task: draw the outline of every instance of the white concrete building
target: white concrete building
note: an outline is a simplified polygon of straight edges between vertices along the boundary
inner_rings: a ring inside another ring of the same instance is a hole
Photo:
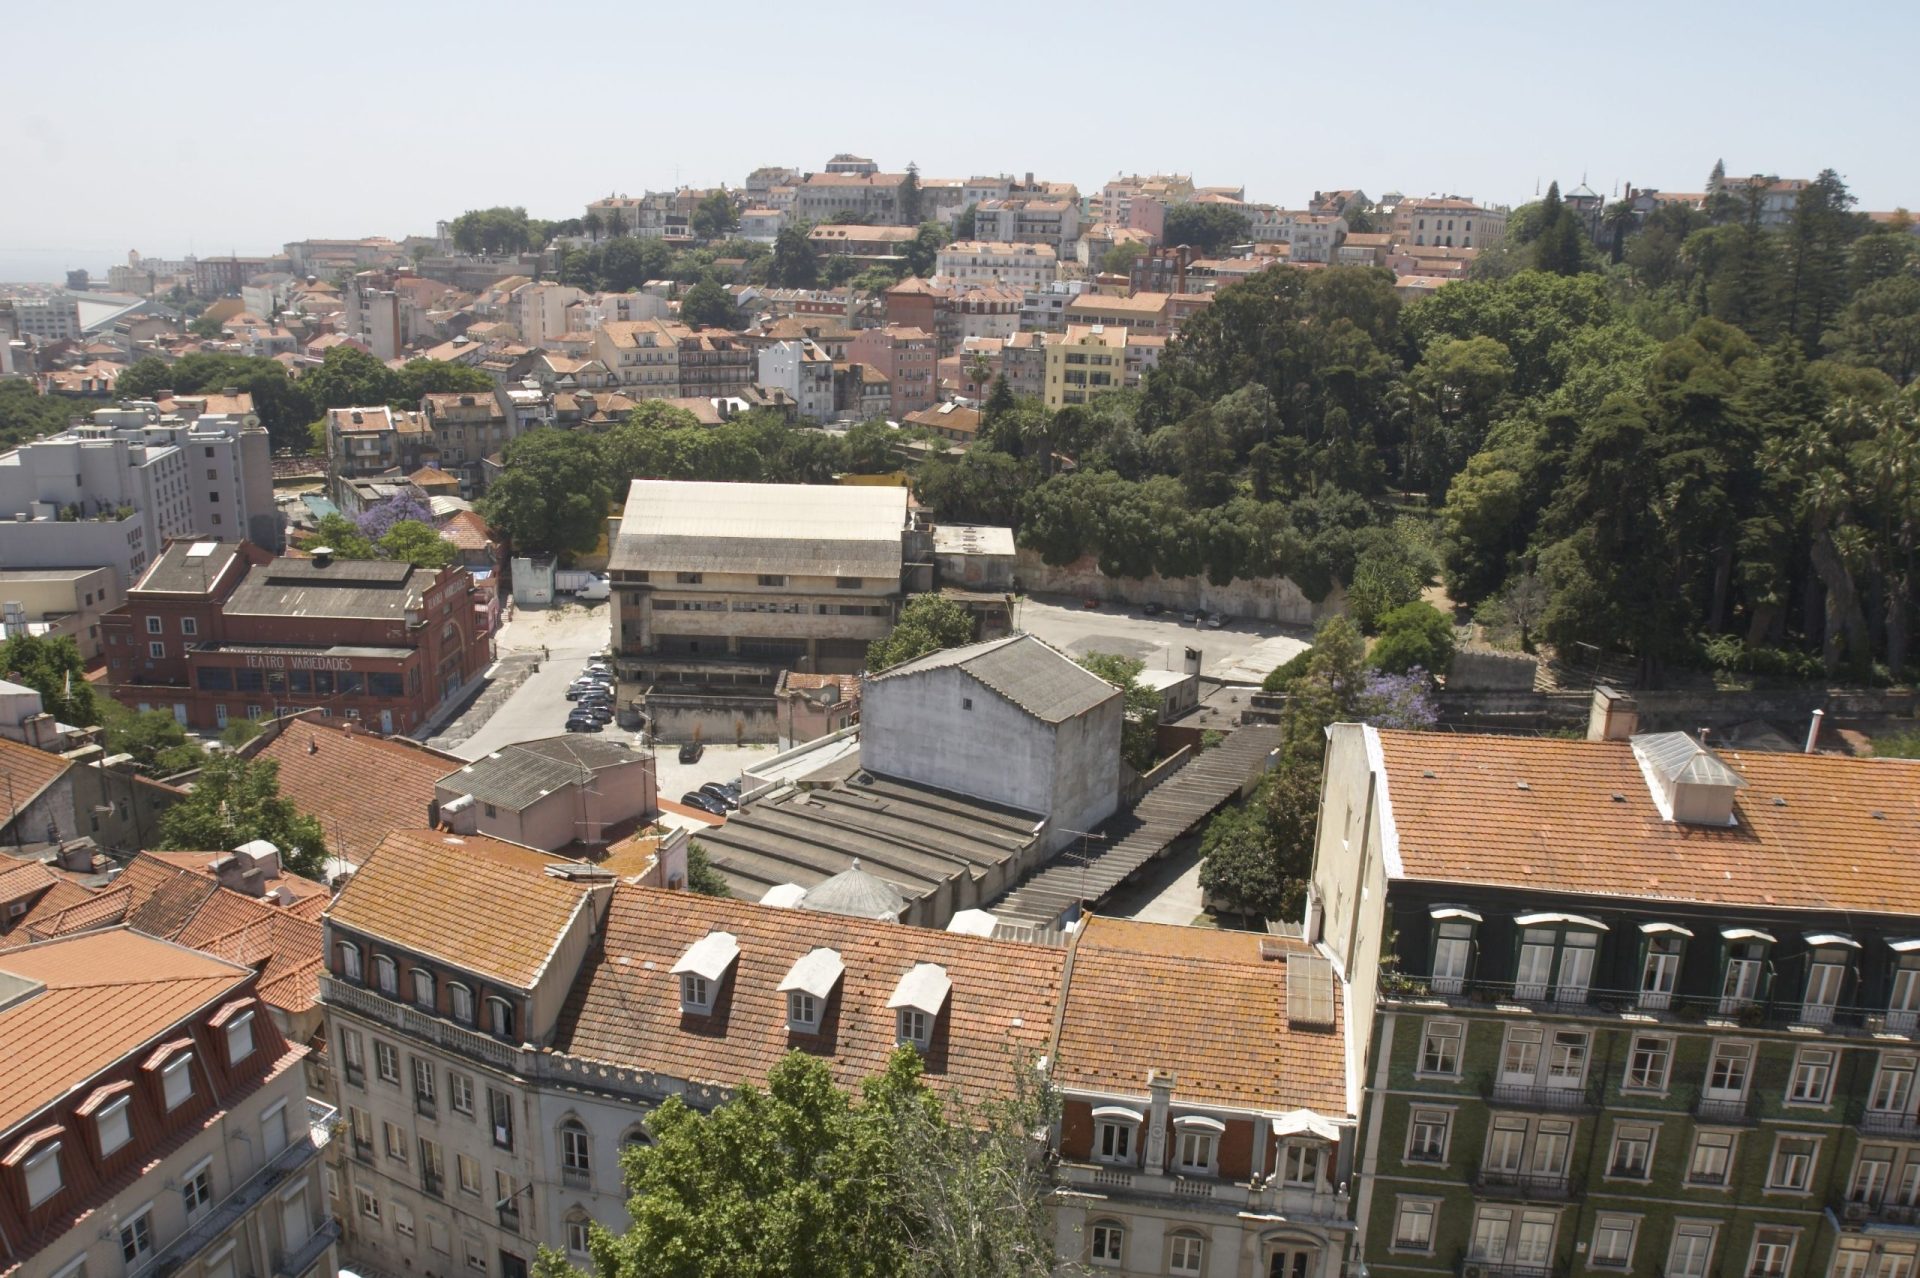
[[[182,447],[168,443],[151,444],[116,433],[83,433],[79,429],[28,443],[0,457],[0,562],[11,568],[112,567],[124,591],[170,538],[189,536],[195,528],[187,458]]]
[[[189,535],[223,539],[244,538],[274,553],[285,548],[285,522],[274,499],[270,437],[247,402],[226,411],[201,411],[191,418],[179,413],[164,413],[154,401],[123,401],[114,408],[96,410],[93,424],[75,428],[72,434],[82,438],[135,440],[150,447],[169,445],[179,448],[186,459]],[[196,403],[176,396],[175,405]]]
[[[936,258],[936,274],[959,284],[997,284],[1019,289],[1041,287],[1054,281],[1058,273],[1059,254],[1052,245],[985,240],[955,241],[941,249]]]
[[[762,347],[757,354],[757,382],[763,389],[783,391],[795,402],[797,415],[807,422],[824,423],[833,420],[835,411],[832,358],[814,342],[805,339],[797,341],[781,341]]]
[[[863,684],[862,761],[873,772],[1046,815],[1048,828],[1042,844],[1049,850],[1059,849],[1112,814],[1118,806],[1123,693],[1039,639],[1021,634],[938,652],[868,677]]]

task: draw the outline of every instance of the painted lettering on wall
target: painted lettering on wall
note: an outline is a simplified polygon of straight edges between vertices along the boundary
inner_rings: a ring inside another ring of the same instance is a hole
[[[247,668],[347,671],[352,668],[350,659],[321,656],[286,656],[247,654],[245,660]]]

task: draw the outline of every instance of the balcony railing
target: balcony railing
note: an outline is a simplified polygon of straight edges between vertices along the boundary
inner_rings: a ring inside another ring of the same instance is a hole
[[[345,1078],[350,1085],[365,1088],[365,1070],[363,1062],[346,1061],[342,1064]]]
[[[1704,1122],[1720,1124],[1752,1125],[1758,1122],[1759,1100],[1757,1093],[1752,1093],[1742,1098],[1718,1098],[1708,1096],[1696,1088],[1689,1109],[1697,1119]]]
[[[1349,1198],[1345,1192],[1272,1183],[1261,1184],[1211,1177],[1162,1174],[1131,1167],[1089,1163],[1062,1162],[1058,1174],[1067,1187],[1110,1193],[1118,1191],[1133,1194],[1208,1201],[1229,1212],[1250,1211],[1296,1219],[1346,1220],[1349,1213]]]
[[[499,1207],[497,1211],[498,1222],[501,1229],[510,1233],[516,1234],[520,1233],[521,1216],[516,1204]]]
[[[1476,1171],[1473,1181],[1476,1191],[1487,1197],[1499,1199],[1519,1198],[1523,1199],[1564,1200],[1574,1195],[1572,1179],[1565,1173],[1546,1173],[1514,1171],[1482,1167]]]
[[[1920,1206],[1909,1204],[1883,1201],[1851,1201],[1837,1200],[1830,1204],[1831,1213],[1843,1228],[1859,1228],[1873,1226],[1891,1226],[1906,1229],[1920,1229]]]
[[[273,1272],[276,1278],[301,1278],[313,1269],[321,1258],[340,1238],[341,1226],[337,1219],[329,1217],[321,1222],[302,1245],[291,1252],[276,1251],[273,1256]]]
[[[571,1188],[590,1189],[592,1182],[589,1170],[570,1167],[562,1167],[562,1184]]]
[[[322,975],[322,1000],[378,1021],[444,1049],[498,1068],[526,1076],[532,1073],[535,1053],[476,1031],[464,1029],[445,1020],[334,977]]]
[[[1843,1034],[1874,1034],[1901,1028],[1915,1014],[1890,1011],[1886,1008],[1808,1003],[1768,998],[1727,998],[1719,996],[1590,987],[1574,987],[1393,973],[1382,976],[1381,997],[1387,1000],[1432,1000],[1457,1005],[1517,1005],[1555,1012],[1611,1016],[1626,1013],[1668,1021],[1699,1023],[1712,1019],[1734,1021],[1750,1027],[1812,1027]]]
[[[1578,1086],[1566,1087],[1532,1084],[1505,1083],[1489,1078],[1483,1085],[1483,1095],[1494,1104],[1560,1111],[1577,1111],[1597,1108],[1601,1105],[1600,1087],[1597,1080]]]
[[[287,1146],[219,1202],[202,1213],[185,1232],[166,1247],[158,1250],[144,1268],[129,1271],[128,1278],[164,1278],[180,1269],[227,1234],[291,1174],[317,1158],[326,1142],[324,1135],[309,1131]]]
[[[444,1198],[444,1174],[424,1167],[421,1173],[421,1188],[423,1193],[435,1198]]]
[[[1557,1267],[1488,1262],[1467,1257],[1460,1260],[1456,1267],[1457,1278],[1560,1278],[1561,1270]]]
[[[1862,1134],[1902,1139],[1920,1138],[1920,1117],[1912,1112],[1904,1112],[1864,1109],[1857,1118],[1857,1125]]]

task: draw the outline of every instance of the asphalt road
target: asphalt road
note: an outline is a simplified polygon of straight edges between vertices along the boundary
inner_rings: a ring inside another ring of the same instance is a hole
[[[496,680],[504,682],[518,676],[520,681],[503,700],[486,692],[473,705],[429,743],[468,759],[480,758],[504,745],[564,733],[566,717],[574,705],[563,696],[567,687],[582,671],[588,657],[606,652],[610,636],[609,610],[604,602],[588,606],[570,604],[550,609],[519,609],[498,636]],[[631,740],[632,734],[609,723],[605,734]]]
[[[1078,601],[1056,596],[1022,598],[1015,606],[1014,625],[1072,654],[1111,653],[1138,659],[1149,669],[1183,669],[1186,649],[1192,647],[1200,650],[1203,674],[1230,681],[1254,682],[1311,644],[1310,628],[1231,618],[1219,630],[1183,623],[1177,611],[1148,618],[1137,609],[1105,604],[1096,609],[1083,608]]]

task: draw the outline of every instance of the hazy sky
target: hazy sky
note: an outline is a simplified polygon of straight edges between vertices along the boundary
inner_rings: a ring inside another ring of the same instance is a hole
[[[1867,210],[1920,204],[1914,53],[1920,4],[1699,0],[1297,4],[1290,0],[1067,4],[810,3],[430,4],[422,0],[72,5],[11,0],[0,22],[8,101],[0,122],[0,279],[49,279],[68,266],[102,271],[132,248],[151,256],[273,251],[289,239],[418,233],[469,207],[516,203],[543,217],[575,216],[597,194],[739,181],[763,162],[816,170],[841,149],[935,176],[1028,171],[1093,190],[1117,171],[1185,171],[1204,184],[1245,184],[1249,199],[1299,205],[1316,187],[1449,193],[1520,203],[1548,178],[1698,191],[1717,156],[1735,173],[1840,171]]]

